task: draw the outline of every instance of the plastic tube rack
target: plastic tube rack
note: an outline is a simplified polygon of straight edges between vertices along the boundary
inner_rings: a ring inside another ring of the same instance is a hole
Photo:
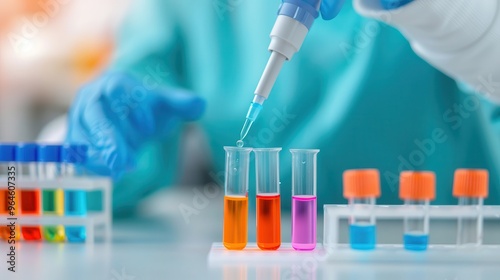
[[[96,237],[96,228],[103,228],[103,237],[105,241],[110,241],[112,232],[112,208],[111,210],[112,202],[112,185],[111,180],[107,177],[87,176],[83,177],[62,178],[58,178],[51,180],[20,180],[16,182],[16,190],[17,196],[21,190],[37,189],[41,191],[59,189],[92,192],[102,192],[102,203],[100,211],[93,211],[89,209],[87,215],[83,216],[55,216],[42,214],[38,216],[17,214],[16,216],[0,215],[0,224],[4,224],[8,221],[7,218],[17,217],[16,226],[53,226],[57,225],[68,226],[83,226],[86,230],[86,235],[85,242],[94,244]],[[7,177],[0,177],[0,182],[7,182]]]
[[[402,220],[406,217],[411,218],[424,216],[426,210],[430,220],[457,220],[463,218],[481,217],[485,220],[497,220],[500,224],[500,206],[483,206],[479,207],[461,206],[430,206],[426,209],[422,207],[415,207],[409,208],[403,205],[377,205],[370,207],[358,207],[354,209],[345,205],[324,205],[324,227],[323,248],[328,252],[330,260],[356,261],[386,261],[390,262],[407,261],[421,261],[425,262],[444,261],[478,261],[485,262],[498,261],[500,257],[500,245],[477,245],[429,244],[429,248],[425,251],[418,252],[405,250],[402,244],[377,244],[375,249],[370,251],[360,251],[351,249],[349,244],[339,243],[339,232],[340,220],[347,219],[353,215],[361,215],[374,214],[377,220]],[[449,238],[456,241],[456,234]],[[432,235],[432,226],[429,233]],[[482,230],[483,224],[479,224]],[[498,237],[500,244],[500,233]]]

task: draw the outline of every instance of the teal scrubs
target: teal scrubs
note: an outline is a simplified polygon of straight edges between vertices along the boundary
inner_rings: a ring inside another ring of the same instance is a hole
[[[497,204],[500,200],[500,109],[437,70],[417,56],[400,32],[389,26],[356,14],[349,0],[337,18],[331,21],[316,20],[301,49],[283,68],[261,114],[250,131],[246,145],[254,147],[281,147],[281,189],[283,206],[289,207],[291,199],[291,161],[290,148],[319,148],[317,190],[319,207],[326,203],[345,203],[342,193],[342,172],[347,169],[364,168],[378,168],[381,174],[382,194],[377,203],[382,204],[402,203],[398,197],[398,175],[401,170],[433,170],[437,176],[437,197],[433,204],[457,204],[452,195],[453,172],[458,168],[484,168],[490,170],[490,191],[486,204]],[[208,104],[206,113],[198,123],[207,136],[213,157],[214,172],[224,171],[224,145],[234,146],[236,142],[255,88],[269,56],[269,33],[275,21],[279,0],[234,1],[230,0],[180,1],[144,0],[137,1],[123,27],[113,68],[130,72],[140,78],[152,76],[163,85],[188,89],[205,98]],[[144,151],[138,171],[128,175],[115,187],[115,208],[133,207],[138,199],[175,180],[179,130],[163,143],[151,143]],[[254,177],[251,172],[250,195],[254,194]]]

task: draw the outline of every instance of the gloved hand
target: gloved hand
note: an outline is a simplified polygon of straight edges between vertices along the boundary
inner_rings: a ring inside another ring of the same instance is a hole
[[[336,17],[342,8],[344,4],[345,0],[322,0],[320,8],[321,15],[324,20],[330,20]]]
[[[342,8],[344,4],[345,0],[322,0],[320,8],[321,15],[324,20],[330,20],[336,17]],[[394,9],[398,8],[407,4],[414,0],[376,0],[381,2],[382,7],[387,10]]]
[[[67,138],[67,142],[85,143],[89,145],[89,155],[87,168],[102,175],[111,175],[115,178],[120,177],[122,173],[135,167],[138,150],[144,143],[152,139],[158,139],[167,138],[176,125],[183,121],[191,121],[200,118],[205,109],[205,101],[185,90],[176,90],[150,86],[146,81],[142,83],[130,76],[118,73],[111,73],[105,75],[85,86],[80,91],[69,112],[69,124]]]
[[[382,7],[387,10],[396,9],[405,5],[413,1],[414,0],[380,0],[381,2]]]

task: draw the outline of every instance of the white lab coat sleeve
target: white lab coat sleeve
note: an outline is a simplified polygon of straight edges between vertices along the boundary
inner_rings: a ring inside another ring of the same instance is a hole
[[[500,102],[500,1],[496,0],[417,0],[397,9],[388,11],[383,9],[380,4],[380,0],[354,0],[354,6],[359,14],[380,20],[397,28],[409,41],[415,52],[433,66],[460,82],[464,82],[470,86],[477,92],[482,94],[493,101]]]

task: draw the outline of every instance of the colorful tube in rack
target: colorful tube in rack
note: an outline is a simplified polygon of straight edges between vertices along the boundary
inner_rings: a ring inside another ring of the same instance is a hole
[[[16,179],[15,150],[16,146],[12,144],[0,144],[0,176],[8,179],[0,185],[0,215],[5,215],[9,217],[15,217],[18,215],[19,199],[19,193],[16,189]],[[6,223],[0,226],[0,239],[9,240],[19,240],[21,235],[20,232],[20,227],[17,225],[8,227]],[[15,183],[10,186],[9,182]],[[9,179],[9,177],[14,179]]]
[[[358,210],[365,210],[369,213],[374,212],[372,211],[376,198],[380,196],[380,178],[378,169],[355,169],[353,170],[346,170],[343,174],[343,195],[348,201],[349,206],[354,213]],[[370,250],[375,248],[376,242],[376,228],[375,217],[373,214],[353,214],[349,219],[349,233],[350,245],[352,249],[363,250]]]
[[[404,217],[404,232],[403,241],[405,249],[415,251],[422,251],[427,249],[429,237],[429,216],[428,212],[430,201],[435,199],[435,186],[436,182],[435,173],[428,171],[403,171],[400,175],[400,185],[399,194],[400,198],[404,200],[405,206],[411,209],[423,209],[424,216],[412,218]]]
[[[256,178],[256,228],[257,244],[260,249],[265,250],[275,250],[279,248],[281,244],[281,229],[280,192],[279,169],[279,153],[282,148],[262,148],[258,149],[254,149],[255,156]]]
[[[37,179],[37,145],[33,143],[18,143],[16,147],[15,155],[20,185],[19,184],[20,192],[20,215],[40,216],[41,212],[41,207],[40,203],[41,199],[41,195],[40,189],[30,189],[23,190],[22,181],[26,179],[34,180]],[[23,239],[30,241],[40,241],[42,237],[41,232],[41,227],[35,225],[25,226],[21,225],[21,231]]]
[[[68,178],[85,175],[84,167],[83,166],[87,159],[88,146],[75,144],[67,144],[62,147],[61,155],[62,165],[61,173],[63,178]],[[64,208],[66,216],[80,216],[82,217],[87,215],[87,193],[83,190],[65,190],[64,195]],[[65,229],[68,242],[85,242],[86,238],[86,230],[84,226],[66,226]]]
[[[241,250],[246,247],[248,236],[248,190],[249,162],[251,148],[228,147],[224,147],[226,153],[224,211],[223,232],[223,244],[227,249],[234,250]]]
[[[292,159],[292,247],[296,250],[313,250],[316,246],[317,208],[316,186],[317,156],[319,150],[315,149],[291,149]]]
[[[481,213],[481,209],[483,205],[483,199],[488,196],[488,171],[483,169],[457,169],[454,175],[453,192],[453,196],[459,198],[459,205],[463,207],[467,207],[479,214],[475,217],[460,217],[458,220],[457,244],[461,246],[478,246],[482,244],[483,219]]]
[[[61,160],[61,145],[39,145],[37,149],[38,157],[38,178],[40,181],[49,180],[54,180],[60,176],[61,166],[60,164]],[[64,216],[64,193],[62,189],[57,189],[54,185],[54,189],[44,189],[42,192],[42,207],[43,215],[52,216]],[[63,242],[66,240],[64,226],[60,225],[49,225],[42,227],[43,238],[50,242]]]

